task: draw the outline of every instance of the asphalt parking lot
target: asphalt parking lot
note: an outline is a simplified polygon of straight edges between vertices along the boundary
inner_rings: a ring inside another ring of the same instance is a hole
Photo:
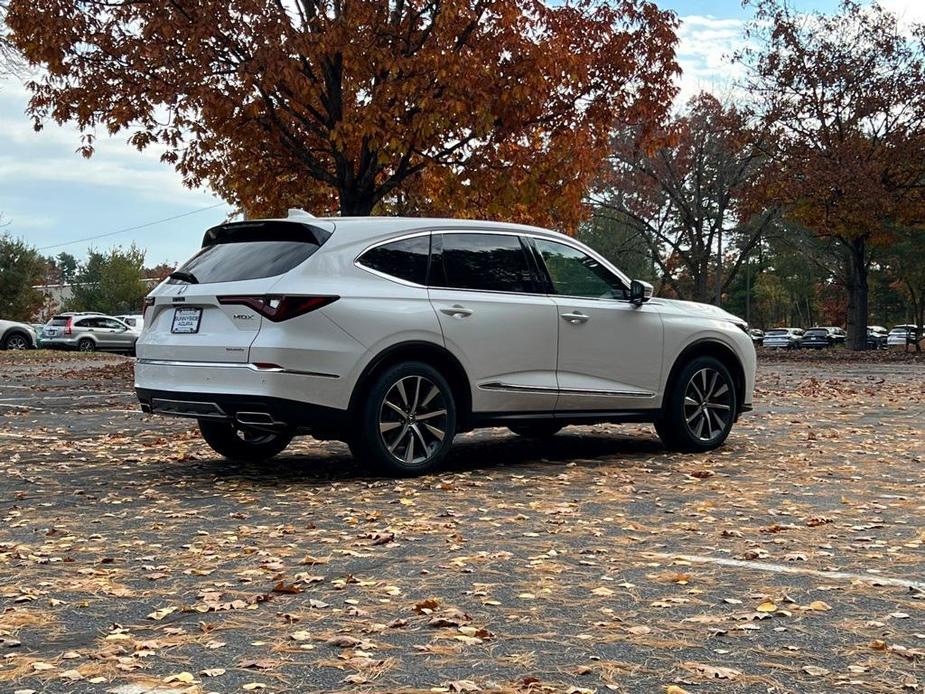
[[[921,692],[925,683],[925,362],[882,356],[855,364],[808,355],[761,360],[755,412],[741,420],[725,447],[709,455],[666,454],[648,425],[569,428],[549,443],[528,442],[498,428],[462,437],[441,473],[400,481],[367,476],[341,444],[300,440],[276,461],[261,465],[232,465],[215,457],[186,421],[141,415],[131,393],[131,360],[121,357],[0,353],[0,691],[73,692],[509,692]]]

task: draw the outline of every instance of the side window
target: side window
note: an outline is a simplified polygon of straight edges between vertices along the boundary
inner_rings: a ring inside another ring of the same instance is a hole
[[[466,233],[447,233],[442,235],[442,249],[443,279],[438,275],[431,281],[432,285],[452,288],[523,293],[535,293],[537,289],[534,273],[520,238],[514,235]]]
[[[111,319],[104,318],[100,320],[100,327],[106,328],[117,329],[123,329],[124,327],[119,321]]]
[[[534,239],[535,246],[546,266],[555,294],[567,296],[600,299],[627,299],[627,290],[622,281],[598,261],[579,250],[567,245],[542,239]]]
[[[399,279],[421,285],[426,285],[430,244],[430,235],[424,235],[384,244],[371,249],[360,257],[359,263],[368,268]]]

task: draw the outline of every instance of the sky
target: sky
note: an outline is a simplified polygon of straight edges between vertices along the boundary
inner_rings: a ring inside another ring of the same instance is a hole
[[[133,243],[146,251],[148,265],[183,262],[198,249],[205,229],[224,220],[234,211],[208,191],[184,188],[180,176],[153,151],[140,153],[126,143],[124,136],[97,139],[97,152],[88,161],[75,152],[80,144],[77,129],[49,124],[37,134],[24,112],[29,94],[17,79],[0,80],[0,212],[6,225],[1,231],[20,237],[49,256],[64,251],[82,259],[90,246],[100,250]],[[675,11],[680,19],[678,58],[683,70],[679,99],[685,100],[702,89],[726,93],[735,75],[726,58],[741,44],[743,26],[749,16],[739,0],[656,0],[661,7]],[[925,21],[925,0],[881,0],[883,4],[907,20]],[[799,10],[833,11],[838,0],[792,0]],[[104,234],[113,234],[91,242],[82,240]],[[131,227],[143,227],[121,233],[112,233]]]

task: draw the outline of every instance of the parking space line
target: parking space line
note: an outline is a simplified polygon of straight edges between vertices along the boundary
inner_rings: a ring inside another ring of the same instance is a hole
[[[43,408],[18,404],[8,404],[0,403],[0,407],[4,407],[16,409],[37,410],[42,410]]]
[[[863,582],[880,586],[892,586],[913,589],[919,591],[925,591],[925,582],[888,577],[872,574],[861,574],[837,571],[823,571],[795,566],[790,566],[766,562],[752,561],[709,556],[647,552],[642,555],[648,558],[674,560],[680,560],[691,563],[702,563],[775,573],[804,575],[832,579]]]
[[[10,402],[28,400],[77,400],[101,398],[110,398],[122,396],[122,393],[111,393],[109,394],[96,394],[77,396],[45,396],[37,395],[25,397],[14,397],[0,398],[0,403],[5,402]]]

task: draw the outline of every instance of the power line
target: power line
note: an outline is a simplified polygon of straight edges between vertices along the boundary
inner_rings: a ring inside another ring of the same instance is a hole
[[[160,224],[178,219],[226,205],[226,202],[220,202],[210,206],[150,222],[106,233],[42,247],[36,249],[41,251],[95,240],[120,234]]]

